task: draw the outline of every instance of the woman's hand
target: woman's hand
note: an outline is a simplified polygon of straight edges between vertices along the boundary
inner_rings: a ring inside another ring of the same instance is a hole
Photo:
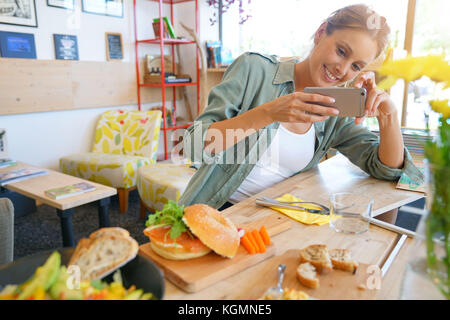
[[[296,92],[280,97],[261,106],[265,109],[272,122],[278,121],[281,122],[300,122],[305,123],[318,122],[327,120],[329,116],[336,116],[339,112],[337,109],[318,105],[312,103],[319,103],[332,104],[335,102],[333,98],[318,94],[313,94],[301,92]]]
[[[356,88],[365,88],[367,92],[366,101],[365,112],[365,116],[372,117],[384,117],[389,115],[397,111],[389,95],[384,91],[377,88],[375,81],[375,74],[372,72],[361,72],[357,77],[353,85]],[[357,117],[355,120],[355,124],[359,124],[363,122],[365,117]]]

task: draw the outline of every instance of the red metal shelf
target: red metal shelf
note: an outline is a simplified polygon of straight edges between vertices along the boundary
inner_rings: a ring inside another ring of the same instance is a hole
[[[149,84],[141,83],[139,51],[139,44],[156,44],[160,46],[160,54],[164,57],[164,45],[171,45],[172,67],[173,71],[175,68],[175,56],[174,45],[189,44],[195,44],[196,42],[191,40],[173,39],[163,39],[163,12],[162,8],[164,3],[170,5],[170,20],[173,24],[174,20],[173,9],[174,4],[186,2],[194,2],[195,8],[195,30],[198,35],[199,31],[199,11],[198,0],[149,0],[159,3],[158,15],[160,23],[160,33],[158,38],[138,40],[137,35],[136,0],[133,1],[134,9],[134,22],[135,44],[136,77],[137,89],[138,107],[140,111],[142,106],[141,95],[140,88],[148,87],[161,88],[162,104],[162,110],[163,122],[161,129],[164,135],[164,159],[168,160],[167,141],[167,131],[186,128],[192,124],[177,125],[175,121],[173,126],[169,127],[167,122],[166,99],[166,87],[172,88],[173,106],[171,118],[176,120],[176,112],[177,108],[176,99],[176,87],[192,86],[196,86],[197,98],[197,114],[199,113],[200,101],[200,87],[199,50],[196,46],[195,52],[196,56],[196,75],[191,77],[196,80],[195,82],[179,83],[169,83]],[[164,59],[161,59],[161,74],[164,74],[167,67],[164,62]],[[147,27],[147,21],[145,21],[145,27]]]
[[[165,83],[164,86],[167,87],[173,87],[190,86],[197,85],[197,82],[187,82],[183,83]],[[144,87],[161,87],[164,85],[160,84],[139,84],[139,86]]]
[[[195,44],[195,41],[190,40],[172,39],[163,39],[162,43],[165,44],[169,45],[182,44]],[[157,38],[153,39],[141,40],[135,41],[138,43],[157,44],[161,44],[161,39]]]
[[[179,129],[186,128],[190,126],[191,126],[192,123],[187,123],[189,124],[179,125],[181,126],[176,126],[161,128],[161,130],[167,131]]]
[[[162,2],[165,4],[174,4],[186,2],[191,2],[196,0],[163,0]],[[155,2],[159,2],[159,0],[151,0],[149,1]]]

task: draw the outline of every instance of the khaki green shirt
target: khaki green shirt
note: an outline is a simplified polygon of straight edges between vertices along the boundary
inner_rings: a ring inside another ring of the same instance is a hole
[[[228,67],[221,82],[211,90],[208,99],[208,105],[205,110],[186,131],[184,138],[184,151],[198,169],[179,199],[180,204],[188,205],[196,203],[204,203],[216,208],[222,206],[242,183],[271,142],[281,122],[274,122],[268,126],[255,132],[231,147],[213,156],[204,150],[205,133],[213,122],[229,119],[277,98],[294,92],[294,65],[300,61],[294,59],[280,62],[277,56],[269,56],[248,52],[240,56]],[[402,169],[393,169],[383,164],[378,157],[379,137],[363,126],[354,124],[354,119],[347,117],[329,117],[326,121],[314,123],[316,138],[314,156],[308,165],[297,174],[315,167],[330,148],[336,149],[364,171],[377,179],[394,180],[400,177],[403,172],[420,184],[423,180],[423,175],[414,165],[409,152],[405,149],[404,165]]]

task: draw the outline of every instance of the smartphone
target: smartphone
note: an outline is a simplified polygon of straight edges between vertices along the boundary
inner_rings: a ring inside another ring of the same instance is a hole
[[[365,113],[366,95],[366,89],[362,88],[352,88],[330,87],[306,87],[304,90],[305,93],[310,93],[319,94],[335,98],[335,104],[314,103],[316,104],[328,107],[333,107],[339,110],[339,116],[344,117],[363,117]]]

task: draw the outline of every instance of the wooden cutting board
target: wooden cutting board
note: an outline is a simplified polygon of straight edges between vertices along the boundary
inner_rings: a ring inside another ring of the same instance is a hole
[[[286,264],[286,271],[282,287],[305,291],[311,298],[330,300],[368,300],[375,299],[378,292],[375,288],[371,290],[366,287],[374,287],[377,281],[381,281],[381,276],[376,280],[372,269],[366,264],[360,264],[355,274],[339,270],[334,270],[327,274],[323,275],[319,275],[319,288],[315,289],[311,289],[304,286],[299,282],[296,276],[296,270],[299,264],[299,250],[288,250],[283,255],[275,257],[265,262],[263,270],[261,270],[248,280],[241,292],[245,292],[245,296],[240,296],[236,299],[256,299],[261,298],[269,287],[276,286],[277,280],[277,266],[280,264]],[[264,285],[261,284],[261,275],[264,274]],[[362,290],[357,287],[360,285],[364,285],[366,289]]]
[[[196,292],[233,275],[275,255],[275,247],[273,243],[277,240],[273,236],[291,228],[291,222],[289,218],[279,215],[270,215],[257,220],[251,223],[239,226],[245,230],[259,229],[263,224],[271,237],[272,245],[268,246],[265,253],[261,253],[250,255],[241,245],[237,253],[232,259],[224,258],[212,252],[205,256],[193,259],[181,261],[168,260],[156,254],[151,248],[150,243],[140,246],[140,253],[144,254],[158,265],[164,273],[166,279],[170,281],[183,290],[187,292]]]

